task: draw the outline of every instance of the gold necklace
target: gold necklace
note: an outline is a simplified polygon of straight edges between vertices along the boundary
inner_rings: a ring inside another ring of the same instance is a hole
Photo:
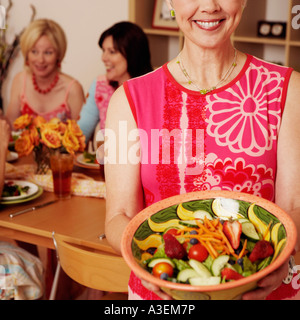
[[[237,50],[235,49],[234,57],[233,61],[223,77],[222,78],[216,85],[208,89],[202,89],[194,82],[192,80],[184,66],[181,59],[180,60],[181,53],[179,53],[178,58],[178,59],[176,62],[179,66],[182,72],[186,78],[188,82],[189,85],[193,85],[202,95],[204,95],[214,90],[224,82],[226,81],[233,71],[234,69],[237,65],[236,61],[237,55]]]

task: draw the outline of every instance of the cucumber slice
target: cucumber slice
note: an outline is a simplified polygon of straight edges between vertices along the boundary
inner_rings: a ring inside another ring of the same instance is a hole
[[[216,285],[220,284],[221,280],[221,277],[211,277],[207,278],[199,277],[194,277],[189,279],[190,284],[196,286],[205,286]]]
[[[192,259],[189,260],[189,264],[198,274],[198,276],[206,278],[211,277],[211,274],[209,270],[200,262],[196,260]]]
[[[238,220],[241,224],[247,222],[249,223],[250,222],[249,219],[243,218],[239,218]]]
[[[174,269],[175,265],[170,259],[166,258],[157,258],[152,260],[151,260],[148,265],[148,267],[153,268],[156,264],[161,263],[169,263]]]
[[[187,227],[196,227],[198,228],[197,224],[195,220],[188,220],[184,221],[179,221],[179,224]]]
[[[227,255],[221,255],[215,259],[212,264],[211,271],[212,269],[212,274],[215,276],[220,276],[221,272],[221,271],[228,262],[230,257]]]
[[[204,216],[205,217],[210,220],[213,220],[213,218],[209,212],[202,210],[196,210],[195,212],[194,210],[194,215],[195,219],[200,219],[204,220]]]
[[[194,269],[188,268],[189,269],[185,269],[179,272],[177,276],[177,280],[180,282],[186,283],[189,278],[195,277],[199,277],[199,275]]]
[[[242,224],[242,232],[249,238],[253,240],[260,240],[259,236],[254,226],[251,222],[245,222],[243,223]]]

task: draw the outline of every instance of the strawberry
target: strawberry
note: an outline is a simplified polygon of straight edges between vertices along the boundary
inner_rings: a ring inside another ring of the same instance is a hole
[[[163,235],[163,237],[165,244],[165,252],[168,257],[172,259],[181,259],[186,256],[186,251],[183,246],[179,242],[172,234],[168,233],[167,233]]]
[[[258,260],[260,260],[266,258],[270,256],[274,253],[274,251],[273,247],[269,241],[263,240],[259,240],[255,245],[249,257],[249,258],[252,263]]]
[[[233,249],[238,249],[238,248],[240,244],[240,239],[242,231],[242,226],[240,222],[236,220],[227,220],[229,221],[225,221],[223,225],[223,231],[225,235],[229,241]]]
[[[221,277],[226,279],[227,280],[238,280],[244,278],[241,274],[234,270],[230,268],[224,268],[221,272]]]

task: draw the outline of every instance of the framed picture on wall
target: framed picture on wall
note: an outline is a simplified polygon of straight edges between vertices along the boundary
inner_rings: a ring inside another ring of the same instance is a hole
[[[155,0],[153,15],[152,27],[155,28],[160,29],[179,30],[175,17],[171,17],[170,11],[165,1],[166,0]]]

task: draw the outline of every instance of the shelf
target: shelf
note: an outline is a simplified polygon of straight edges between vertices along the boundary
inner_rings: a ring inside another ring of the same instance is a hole
[[[286,45],[286,40],[282,39],[265,38],[253,37],[234,36],[233,36],[232,40],[236,42],[243,42],[252,43],[263,44],[278,45],[282,45],[282,46]]]
[[[295,14],[292,14],[292,9],[295,5],[299,5],[299,0],[248,0],[241,22],[232,37],[235,47],[244,52],[255,55],[260,58],[265,59],[279,61],[284,65],[291,66],[296,70],[300,70],[300,30],[296,30],[292,28],[292,20]],[[176,51],[180,51],[183,46],[184,38],[181,31],[158,29],[152,28],[152,19],[155,0],[129,0],[129,20],[136,23],[143,28],[149,39],[151,54],[153,59],[152,64],[157,67],[170,60]],[[258,22],[262,20],[273,21],[282,21],[287,23],[286,38],[273,38],[257,37],[257,30]],[[174,38],[178,48],[174,48]],[[173,48],[170,48],[171,41]]]
[[[145,28],[143,29],[146,34],[151,35],[169,36],[173,36],[178,37],[180,36],[180,32],[178,31],[167,30],[159,29],[149,28]]]
[[[290,41],[290,46],[300,47],[300,41]]]

